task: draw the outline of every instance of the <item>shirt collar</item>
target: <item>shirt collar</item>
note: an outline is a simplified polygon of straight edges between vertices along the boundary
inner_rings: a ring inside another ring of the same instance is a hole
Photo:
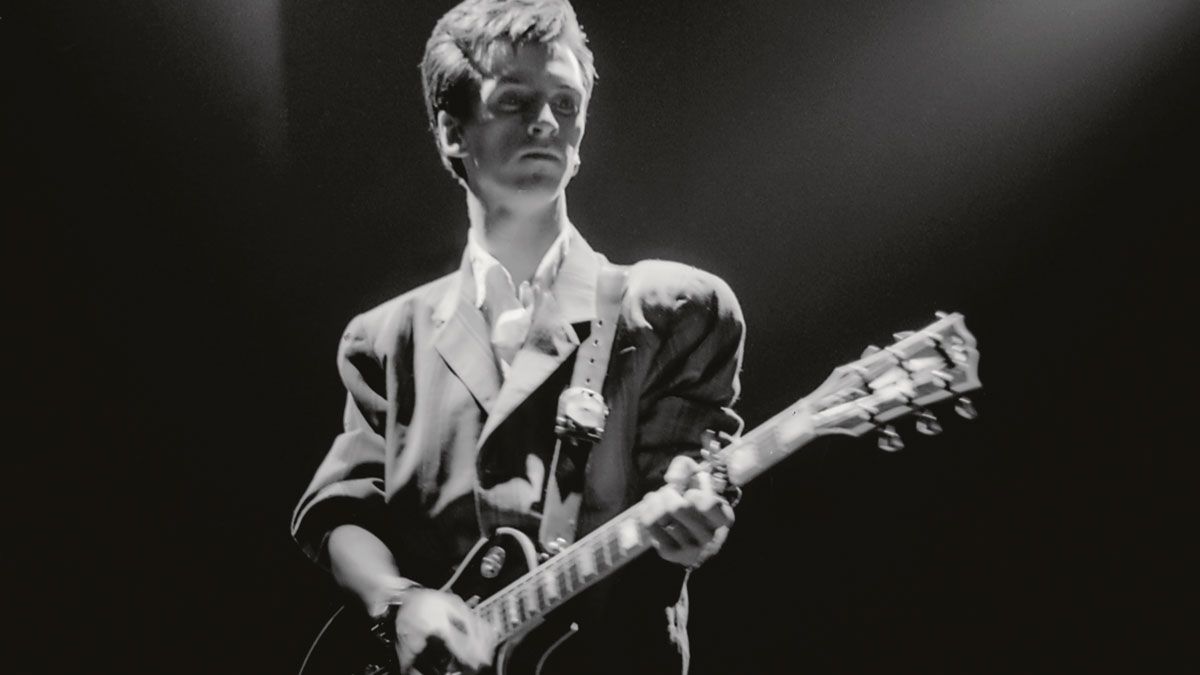
[[[483,247],[474,230],[468,230],[467,255],[470,262],[475,288],[475,306],[480,309],[487,301],[487,274],[494,267],[499,267],[514,296],[518,296],[518,289],[507,269]],[[542,258],[535,272],[532,283],[544,290],[550,290],[568,252],[570,241],[574,228],[568,221]]]

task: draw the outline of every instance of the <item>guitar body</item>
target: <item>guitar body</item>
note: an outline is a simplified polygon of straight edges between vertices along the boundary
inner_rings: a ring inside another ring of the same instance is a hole
[[[371,635],[368,622],[361,612],[344,606],[336,612],[314,643],[300,671],[300,675],[398,675],[394,652]],[[480,540],[465,557],[453,576],[441,590],[453,593],[473,606],[511,584],[538,565],[538,553],[534,544],[523,532],[510,528],[499,528],[493,538]],[[570,607],[565,607],[529,630],[511,638],[499,645],[491,668],[480,672],[486,675],[552,675],[570,670],[553,658],[555,650],[578,630],[578,624],[569,620]],[[422,669],[419,660],[417,666],[423,675],[442,675],[435,669]]]

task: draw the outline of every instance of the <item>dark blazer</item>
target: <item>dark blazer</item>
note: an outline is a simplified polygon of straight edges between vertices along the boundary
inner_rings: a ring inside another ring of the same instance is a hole
[[[548,301],[538,304],[527,341],[514,359],[509,377],[500,383],[484,315],[476,308],[471,268],[465,256],[460,270],[402,295],[354,318],[343,333],[337,365],[348,392],[343,427],[295,510],[291,532],[312,558],[326,565],[325,538],[337,524],[356,523],[372,531],[396,551],[402,574],[428,585],[440,585],[479,534],[473,511],[473,488],[489,464],[480,460],[499,448],[546,441],[552,433],[557,396],[569,380],[574,353],[595,314],[595,285],[602,257],[575,231]],[[738,432],[742,422],[729,408],[737,398],[745,325],[735,295],[721,279],[693,267],[662,261],[643,261],[630,267],[616,339],[603,394],[610,411],[604,436],[586,458],[578,527],[580,536],[607,521],[662,484],[664,471],[674,455],[697,453],[704,429]],[[656,668],[686,666],[686,602],[680,604],[682,571],[657,559],[637,564],[644,572],[621,573],[596,607],[632,630],[629,612],[646,619],[646,651],[666,644],[671,652]],[[639,642],[638,635],[622,633],[622,643]],[[663,608],[675,625],[668,636]],[[628,586],[629,604],[622,600],[621,586]]]

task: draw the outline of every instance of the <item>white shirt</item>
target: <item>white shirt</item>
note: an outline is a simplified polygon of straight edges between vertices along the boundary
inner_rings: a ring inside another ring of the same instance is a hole
[[[544,293],[549,293],[568,250],[573,226],[567,223],[541,260],[531,281],[522,281],[519,287],[515,285],[507,269],[482,246],[473,230],[469,231],[467,249],[474,279],[476,307],[482,310],[490,328],[490,340],[503,377],[507,378],[513,359],[524,343],[528,334],[537,298]]]

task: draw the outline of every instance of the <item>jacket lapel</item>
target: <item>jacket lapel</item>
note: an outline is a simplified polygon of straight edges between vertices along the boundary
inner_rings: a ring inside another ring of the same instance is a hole
[[[567,254],[554,281],[552,293],[542,295],[535,307],[529,335],[513,360],[509,375],[500,389],[481,434],[477,447],[482,448],[494,430],[568,359],[580,342],[571,324],[591,321],[595,316],[595,288],[599,257],[577,231],[572,233]]]
[[[455,283],[451,287],[435,309],[434,316],[435,333],[433,342],[436,349],[451,370],[464,384],[478,402],[490,415],[496,402],[499,386],[499,378],[486,321],[482,313],[475,305],[475,294],[469,260],[465,254]]]

